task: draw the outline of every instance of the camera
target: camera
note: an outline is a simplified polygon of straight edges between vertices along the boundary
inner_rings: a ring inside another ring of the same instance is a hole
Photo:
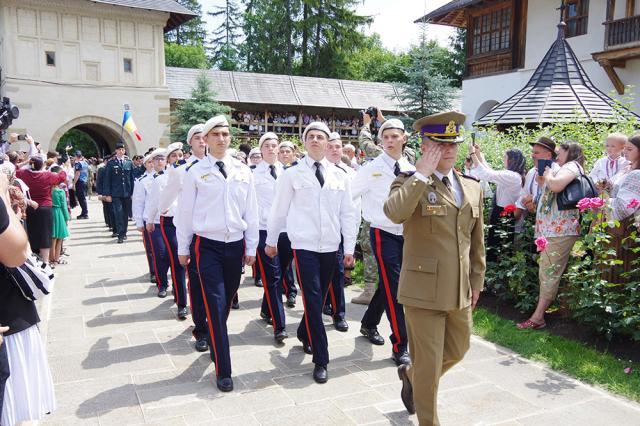
[[[11,104],[9,97],[3,97],[0,103],[0,131],[3,131],[9,128],[13,121],[19,117],[19,110],[16,106]]]
[[[371,118],[370,129],[371,133],[374,138],[377,133],[380,124],[377,119],[378,115],[378,111],[377,107],[373,106],[369,106],[365,111],[362,111],[363,115],[366,114],[370,116]]]

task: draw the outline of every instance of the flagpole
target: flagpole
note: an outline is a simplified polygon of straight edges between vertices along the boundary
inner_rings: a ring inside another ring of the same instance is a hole
[[[124,117],[126,114],[126,112],[130,110],[130,105],[127,103],[124,104],[124,108],[123,119],[121,125],[121,134],[120,136],[121,142],[125,143],[124,142],[124,133],[125,129],[124,126],[125,122]]]

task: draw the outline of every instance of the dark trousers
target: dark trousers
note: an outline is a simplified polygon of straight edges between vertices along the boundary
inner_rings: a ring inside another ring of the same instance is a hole
[[[69,198],[69,205],[71,209],[75,208],[78,204],[77,205],[77,200],[75,192],[75,190],[73,187],[69,187],[71,188],[68,188]]]
[[[127,197],[125,200],[126,219],[128,220],[132,219],[132,201],[131,197]]]
[[[187,268],[188,279],[187,283],[190,300],[192,319],[194,323],[194,329],[192,333],[197,340],[208,336],[208,331],[206,315],[203,298],[202,288],[196,262],[195,245],[196,238],[194,235],[190,248],[190,254],[191,260]]]
[[[114,223],[112,209],[112,203],[107,203],[109,202],[102,201],[103,207],[103,214],[105,223],[112,231],[114,228]]]
[[[168,255],[172,279],[173,291],[174,300],[178,307],[182,308],[187,306],[187,295],[185,269],[178,261],[178,246],[176,234],[176,229],[173,223],[173,217],[160,216],[160,225],[161,233]]]
[[[291,296],[295,299],[297,292],[293,275],[293,267],[292,263],[293,259],[293,252],[291,247],[291,243],[288,237],[287,233],[280,233],[277,245],[278,253],[279,265],[281,273],[280,277],[284,293],[287,298]]]
[[[211,357],[216,366],[216,377],[221,378],[231,377],[232,373],[230,355],[229,342],[226,324],[233,300],[239,287],[241,276],[243,258],[245,249],[243,240],[228,243],[207,239],[197,235],[194,247],[195,259],[200,279],[211,345]]]
[[[257,250],[256,262],[258,273],[261,279],[264,291],[262,303],[262,313],[272,318],[273,322],[274,333],[285,329],[285,315],[282,300],[282,288],[280,282],[280,276],[279,261],[278,257],[270,258],[265,252],[267,234],[266,230],[259,230],[259,244]]]
[[[78,202],[81,208],[81,216],[88,216],[87,199],[86,200],[87,192],[87,183],[81,180],[78,180],[75,185],[75,191]]]
[[[151,239],[150,233],[146,229],[146,225],[142,235],[143,239],[143,243],[145,250],[148,263],[149,272],[151,275],[155,275],[155,271],[153,255]]]
[[[325,305],[329,305],[332,309],[332,315],[335,321],[345,319],[345,312],[344,279],[344,251],[343,244],[342,241],[336,254],[336,264],[331,282],[330,282],[327,295],[325,301]]]
[[[3,343],[0,347],[0,420],[2,417],[2,413],[4,397],[4,393],[6,382],[10,375],[8,357],[6,349],[6,343]]]
[[[159,224],[155,224],[154,231],[150,233],[150,238],[154,263],[154,268],[158,290],[166,290],[168,286],[168,272],[170,267],[169,252],[163,238],[161,228]]]
[[[114,221],[114,231],[120,239],[127,235],[128,219],[127,204],[130,204],[130,197],[112,197],[112,209]]]
[[[304,308],[304,312],[297,331],[298,339],[311,345],[313,352],[313,362],[317,365],[325,366],[329,363],[328,342],[322,316],[323,305],[334,270],[336,257],[336,252],[321,253],[305,250],[294,250],[294,256]]]
[[[383,313],[385,311],[391,327],[392,333],[390,337],[394,353],[401,353],[407,350],[407,333],[403,306],[397,302],[397,294],[401,267],[402,263],[403,237],[386,232],[377,228],[371,227],[370,232],[371,245],[378,265],[379,282],[375,293],[361,321],[366,328],[373,328],[378,326]]]

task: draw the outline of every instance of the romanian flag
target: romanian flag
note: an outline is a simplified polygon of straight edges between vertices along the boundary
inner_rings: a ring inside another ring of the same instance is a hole
[[[134,134],[138,140],[138,141],[142,141],[142,137],[138,131],[137,127],[132,117],[131,112],[127,108],[124,112],[123,120],[122,125],[125,129]]]

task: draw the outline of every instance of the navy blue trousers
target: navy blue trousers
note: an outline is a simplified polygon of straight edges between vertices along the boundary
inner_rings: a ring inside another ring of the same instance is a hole
[[[126,236],[127,232],[129,214],[128,211],[130,203],[130,198],[120,197],[112,197],[112,211],[114,222],[114,231],[118,236],[120,238]]]
[[[109,228],[110,230],[114,231],[114,222],[112,210],[112,203],[109,203],[104,201],[102,202],[103,206],[103,214],[105,223]]]
[[[154,261],[154,268],[158,290],[167,290],[168,286],[168,273],[170,265],[168,250],[163,238],[161,228],[159,224],[155,224],[154,231],[150,233],[150,237],[153,257]]]
[[[324,304],[330,306],[332,310],[334,320],[341,320],[345,319],[345,313],[346,309],[345,307],[344,284],[344,249],[342,241],[336,254],[336,264],[331,282],[330,282],[326,299]]]
[[[265,252],[267,234],[266,230],[259,230],[259,242],[256,259],[257,271],[261,279],[264,291],[262,303],[262,312],[273,320],[274,333],[285,329],[285,316],[282,299],[282,288],[280,282],[280,274],[279,261],[278,257],[270,258]]]
[[[78,202],[81,208],[81,216],[88,216],[87,199],[86,199],[88,187],[87,189],[87,183],[81,180],[78,180],[75,185],[75,191]]]
[[[182,308],[187,306],[187,295],[185,269],[179,262],[178,257],[178,246],[176,234],[176,229],[173,222],[173,217],[161,216],[160,221],[161,232],[167,250],[172,278],[173,292],[174,300],[178,307]]]
[[[3,343],[0,347],[0,420],[2,417],[2,413],[4,397],[4,393],[6,382],[10,375],[10,371],[9,366],[8,357],[6,349],[6,343]]]
[[[211,357],[216,366],[216,377],[221,378],[229,378],[232,374],[227,326],[227,321],[233,300],[239,288],[245,247],[243,240],[228,243],[207,239],[197,235],[194,246],[195,258],[200,279],[211,344]]]
[[[287,233],[280,233],[277,245],[279,264],[281,274],[280,278],[282,282],[283,292],[286,297],[293,296],[294,300],[297,295],[297,290],[293,275],[293,268],[292,264],[293,258],[293,252],[291,247],[291,243],[288,237]]]
[[[407,350],[407,333],[403,306],[397,302],[397,296],[400,272],[402,263],[403,244],[404,240],[402,236],[398,236],[371,226],[370,233],[371,245],[378,265],[379,283],[372,299],[362,319],[362,325],[368,328],[377,327],[385,311],[392,330],[390,338],[393,345],[393,353],[401,353]]]
[[[209,333],[208,330],[206,313],[204,304],[202,287],[197,267],[195,248],[196,237],[194,237],[190,246],[190,254],[191,260],[188,265],[187,269],[188,279],[188,291],[190,300],[192,319],[194,323],[194,329],[192,333],[195,338],[199,339],[207,337]]]
[[[149,271],[150,275],[155,275],[155,272],[151,239],[150,234],[145,228],[142,234],[143,239],[143,243],[145,250],[148,263]]]
[[[334,270],[336,259],[336,252],[321,253],[305,250],[294,250],[294,256],[304,308],[304,312],[297,331],[298,339],[311,345],[313,352],[313,362],[317,365],[325,366],[329,363],[328,342],[322,316],[323,305]]]

